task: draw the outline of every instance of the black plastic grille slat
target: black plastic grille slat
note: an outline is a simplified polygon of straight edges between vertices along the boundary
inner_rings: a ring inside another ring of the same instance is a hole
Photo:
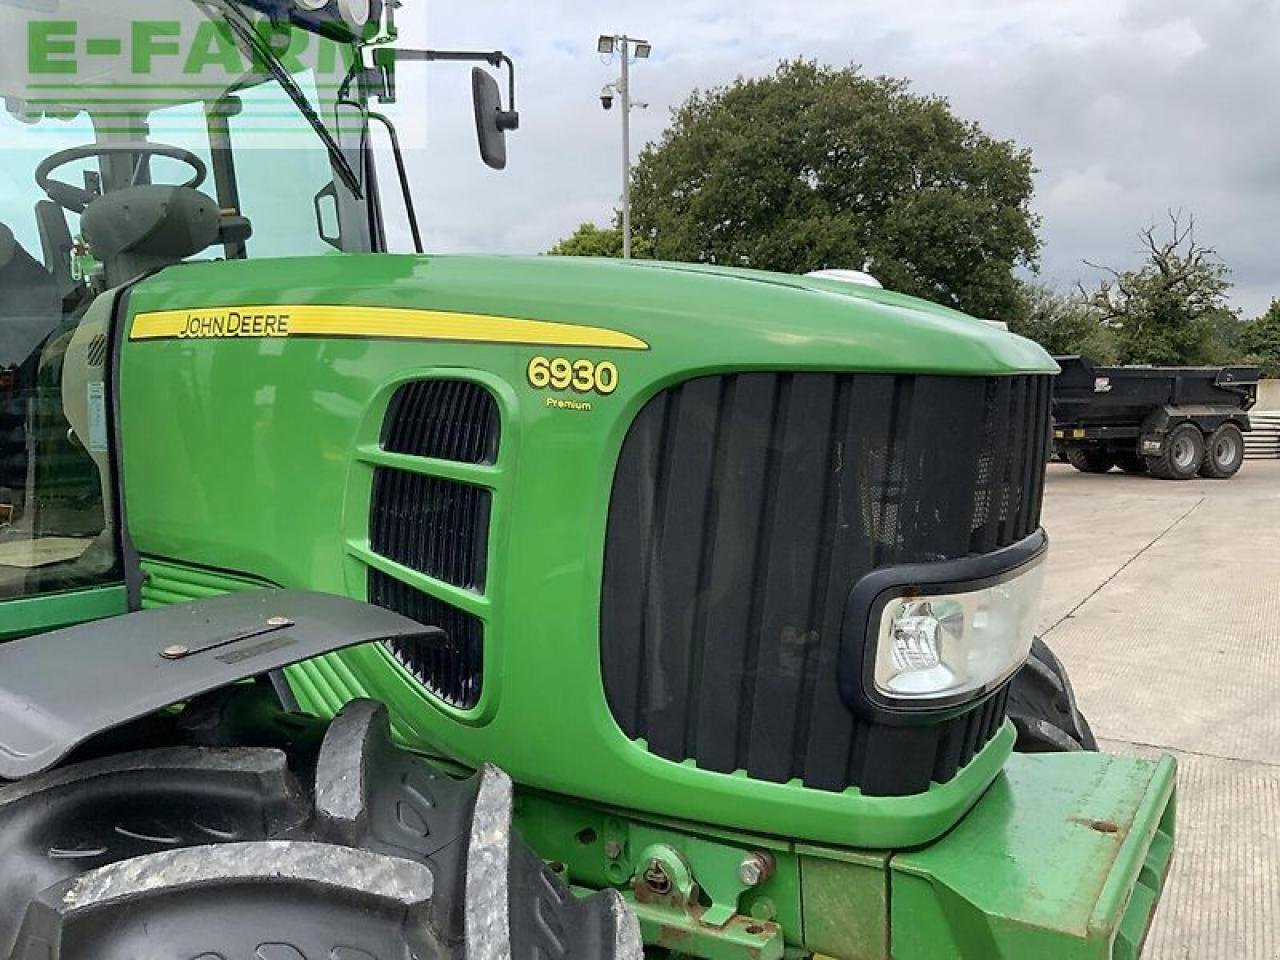
[[[476,485],[382,466],[374,471],[369,524],[370,548],[381,556],[447,584],[483,594],[486,587],[488,534],[492,505],[492,492]],[[383,426],[382,447],[389,452],[470,464],[496,464],[499,449],[500,417],[495,399],[487,389],[471,381],[437,379],[405,383],[392,396]],[[447,641],[433,644],[389,643],[390,652],[430,691],[448,703],[467,710],[478,703],[483,681],[483,622],[451,604],[377,570],[369,570],[369,601],[446,630]]]
[[[1026,537],[1038,526],[1049,423],[1049,377],[986,378],[759,373],[697,379],[658,395],[639,415],[625,443],[616,473],[607,540],[602,615],[602,664],[609,705],[622,728],[659,756],[780,783],[798,777],[811,787],[838,791],[852,785],[874,794],[908,794],[953,777],[999,729],[1005,717],[1003,692],[955,719],[933,726],[890,728],[859,721],[840,699],[835,680],[844,604],[852,584],[877,566],[940,560],[994,550]]]
[[[488,528],[492,495],[488,490],[451,480],[387,468],[377,468],[374,476],[370,529],[371,549],[376,553],[409,568],[458,587],[482,592],[485,587]]]
[[[446,634],[445,640],[435,643],[399,640],[387,641],[386,647],[406,669],[431,692],[445,702],[460,709],[471,709],[478,704],[482,692],[484,632],[482,622],[477,618],[380,571],[369,570],[368,598],[371,603],[394,611],[421,623],[441,628]]]
[[[1038,436],[1039,442],[1037,451],[1032,461],[1032,482],[1031,511],[1028,522],[1030,528],[1035,529],[1040,527],[1047,463],[1052,442],[1051,435],[1052,379],[1040,377],[1039,390],[1039,402],[1037,418],[1043,422]]]
[[[383,428],[382,445],[389,452],[475,464],[493,464],[497,458],[500,429],[500,416],[495,399],[487,389],[473,382],[456,380],[424,380],[406,384],[398,388],[391,401]]]

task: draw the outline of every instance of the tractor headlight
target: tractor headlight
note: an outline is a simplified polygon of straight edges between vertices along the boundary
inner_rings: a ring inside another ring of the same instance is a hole
[[[989,555],[878,570],[866,576],[852,589],[847,606],[840,676],[841,693],[850,706],[881,721],[891,723],[896,715],[944,712],[971,703],[1005,682],[1027,659],[1037,622],[1047,541],[1042,530],[1023,541]]]
[[[1043,575],[1043,564],[1037,561],[1007,581],[976,590],[919,597],[900,597],[886,601],[881,614],[874,666],[875,690],[886,699],[910,701],[950,699],[979,692],[1009,676],[1027,658],[1036,626]]]

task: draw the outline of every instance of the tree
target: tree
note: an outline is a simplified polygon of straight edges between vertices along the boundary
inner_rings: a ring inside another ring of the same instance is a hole
[[[1247,362],[1262,367],[1264,376],[1271,377],[1280,377],[1280,299],[1273,300],[1268,310],[1258,317],[1246,323],[1241,330],[1240,343]]]
[[[773,75],[694,94],[673,113],[673,123],[658,143],[644,149],[636,167],[633,194],[635,228],[658,258],[751,267],[798,273],[825,267],[868,268],[890,289],[915,294],[988,318],[1006,319],[1017,306],[1019,285],[1012,268],[1036,265],[1038,218],[1030,210],[1034,172],[1029,152],[984,134],[975,124],[956,118],[945,99],[912,94],[902,79],[864,77],[857,68],[835,69],[804,60],[781,63]]]
[[[608,228],[588,222],[581,224],[573,234],[559,242],[548,251],[548,255],[561,256],[602,257],[621,258],[623,254],[622,232],[620,222]],[[632,256],[636,258],[647,258],[651,256],[648,245],[643,238],[633,238]]]
[[[1228,269],[1212,248],[1201,245],[1196,239],[1194,218],[1170,211],[1170,232],[1166,238],[1158,238],[1155,224],[1139,232],[1144,248],[1144,263],[1139,268],[1127,271],[1085,262],[1108,275],[1093,292],[1081,289],[1101,323],[1114,330],[1120,362],[1176,365],[1225,363],[1233,360],[1240,329],[1239,320],[1226,303],[1230,285]]]
[[[1018,307],[1009,320],[1010,331],[1039,342],[1049,353],[1056,355],[1084,355],[1099,363],[1115,363],[1118,353],[1114,331],[1103,325],[1082,296],[1059,293],[1039,283],[1024,283],[1020,291]]]
[[[559,242],[548,251],[549,255],[563,256],[622,257],[622,240],[620,228],[602,228],[593,223],[586,222],[581,224],[573,234]]]

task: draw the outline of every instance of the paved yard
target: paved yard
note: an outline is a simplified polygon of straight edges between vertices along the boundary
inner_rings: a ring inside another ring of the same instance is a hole
[[[1125,753],[1172,752],[1179,762],[1178,850],[1170,882],[1148,942],[1145,960],[1275,960],[1280,957],[1280,461],[1248,461],[1235,480],[1171,482],[1120,474],[1086,475],[1059,464],[1050,465],[1044,523],[1052,539],[1041,630],[1070,670],[1081,705],[1107,750]]]

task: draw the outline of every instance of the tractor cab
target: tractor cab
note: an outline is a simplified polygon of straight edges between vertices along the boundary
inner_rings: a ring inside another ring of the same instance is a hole
[[[404,52],[384,46],[395,36],[394,11],[377,0],[296,3],[291,0],[160,0],[111,5],[95,0],[62,0],[40,5],[0,0],[0,31],[26,52],[0,62],[0,600],[65,592],[118,581],[118,539],[111,508],[111,356],[108,319],[116,296],[137,280],[185,262],[382,252],[388,248],[388,229],[379,200],[378,168],[395,163],[411,230],[389,228],[420,243],[399,138],[390,120],[370,107],[396,99],[396,59],[480,59],[494,66],[509,62],[499,54]],[[491,75],[478,69],[474,84],[482,154],[492,167],[504,164],[503,134],[514,126]]]

